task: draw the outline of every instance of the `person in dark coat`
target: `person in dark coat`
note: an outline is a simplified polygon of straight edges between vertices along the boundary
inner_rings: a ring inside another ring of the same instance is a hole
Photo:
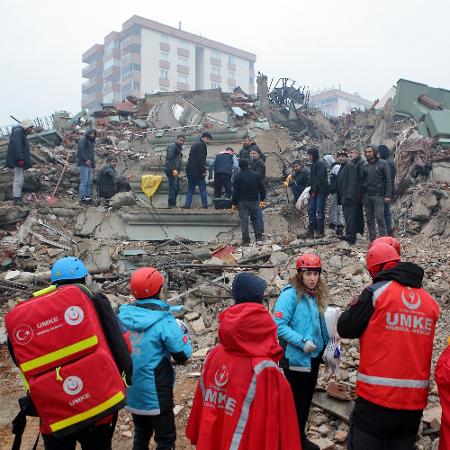
[[[95,166],[95,160],[94,151],[96,135],[95,129],[88,127],[85,131],[84,137],[81,138],[78,144],[77,163],[80,176],[79,197],[82,204],[91,204],[91,197],[93,174],[93,170]]]
[[[228,147],[223,151],[219,152],[215,157],[209,166],[209,179],[211,179],[214,172],[214,196],[216,200],[220,199],[222,196],[222,191],[225,190],[225,196],[227,199],[231,199],[232,193],[232,175],[239,170],[238,160],[232,147]]]
[[[345,223],[346,224],[345,235],[340,238],[348,242],[353,245],[356,241],[356,226],[357,208],[359,197],[357,187],[358,183],[357,174],[357,167],[348,161],[348,153],[341,153],[338,155],[339,163],[341,166],[337,176],[337,190],[338,204],[342,205]]]
[[[178,135],[175,142],[169,145],[166,152],[166,158],[165,173],[168,179],[168,207],[172,208],[176,207],[176,202],[179,189],[179,174],[181,170],[182,160],[182,151],[185,140],[185,135]]]
[[[391,182],[392,196],[394,196],[395,188],[396,167],[394,162],[391,156],[391,152],[387,146],[382,144],[378,146],[378,151],[380,159],[384,160],[388,163],[390,171],[391,177]],[[391,202],[384,203],[384,213],[386,225],[386,230],[388,235],[392,237],[394,228],[393,225],[393,219],[391,213]]]
[[[308,168],[302,164],[301,160],[295,160],[292,164],[292,174],[289,175],[284,183],[285,188],[290,187],[292,193],[294,197],[294,202],[296,203],[301,194],[307,186],[309,181],[310,172]]]
[[[265,162],[266,158],[266,157],[261,150],[257,144],[247,135],[242,139],[242,147],[239,152],[239,159],[246,159],[250,160],[250,153],[252,149],[258,150],[260,154],[260,156],[263,162]]]
[[[351,163],[357,168],[357,183],[356,187],[357,199],[356,209],[355,224],[356,233],[363,235],[364,233],[364,224],[363,201],[363,183],[365,168],[367,162],[362,158],[360,149],[352,148],[350,152]]]
[[[109,199],[116,194],[117,190],[117,179],[116,172],[117,158],[114,156],[109,156],[106,158],[105,165],[101,169],[97,179],[98,196],[102,199],[102,203],[109,204]]]
[[[310,187],[310,197],[308,205],[308,217],[309,221],[307,233],[307,238],[319,238],[324,237],[325,205],[327,197],[329,193],[329,186],[327,166],[326,162],[320,158],[320,154],[318,148],[312,147],[307,152],[309,160],[312,164],[310,172],[310,176],[308,184]]]
[[[253,171],[259,176],[263,183],[265,183],[266,171],[265,163],[264,162],[261,156],[261,152],[258,147],[257,149],[253,148],[250,152],[250,161],[249,159],[250,169]]]
[[[258,216],[258,210],[265,205],[266,191],[263,183],[256,173],[249,169],[249,163],[247,159],[239,159],[240,172],[235,176],[233,185],[232,208],[233,213],[238,210],[241,224],[242,242],[243,245],[248,245],[250,242],[248,223],[249,216],[251,220],[256,241],[261,241],[263,232],[261,228],[261,223]]]
[[[208,208],[206,188],[206,182],[205,178],[207,170],[206,167],[207,145],[212,139],[210,132],[203,132],[200,137],[199,141],[192,145],[190,151],[186,167],[186,171],[188,182],[188,187],[185,202],[184,209],[190,209],[192,204],[192,200],[196,185],[199,187],[203,210]]]
[[[365,150],[365,156],[368,162],[365,170],[364,183],[364,205],[370,241],[375,240],[377,236],[375,222],[378,226],[379,236],[383,236],[387,235],[386,226],[384,215],[384,207],[385,203],[390,203],[392,195],[392,181],[388,163],[378,157],[378,149],[374,146],[368,146]]]
[[[33,122],[28,119],[22,121],[19,125],[13,127],[8,145],[5,166],[6,167],[14,169],[13,188],[13,198],[15,206],[24,204],[22,197],[22,190],[24,182],[24,170],[31,168],[32,164],[29,144],[27,139],[27,135],[32,133],[34,126]]]

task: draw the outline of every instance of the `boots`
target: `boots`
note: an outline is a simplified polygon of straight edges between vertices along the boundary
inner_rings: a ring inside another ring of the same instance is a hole
[[[26,203],[23,199],[22,197],[14,197],[14,199],[13,204],[17,206],[22,206],[26,204]]]
[[[318,239],[325,237],[325,233],[323,228],[319,229],[318,229],[316,233],[315,238]]]
[[[339,236],[343,236],[344,234],[344,226],[339,226],[339,224],[336,228],[336,235]]]
[[[310,226],[308,226],[306,234],[306,238],[309,239],[314,239],[314,234],[315,232],[314,227]]]

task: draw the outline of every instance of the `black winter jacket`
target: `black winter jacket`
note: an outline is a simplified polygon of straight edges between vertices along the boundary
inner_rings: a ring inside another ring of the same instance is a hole
[[[351,163],[352,164],[357,168],[357,187],[356,187],[359,197],[359,202],[362,202],[362,198],[364,186],[365,166],[366,168],[367,162],[361,157],[363,156],[358,156],[358,157],[352,160]]]
[[[231,176],[233,171],[233,158],[234,154],[226,152],[222,152],[217,154],[214,160],[213,169],[215,174],[220,174],[218,173],[225,174]]]
[[[308,185],[311,186],[310,192],[312,193],[323,194],[327,195],[330,191],[329,186],[327,165],[325,161],[319,157],[319,151],[313,153],[313,163],[311,167],[309,180]]]
[[[378,196],[386,198],[392,198],[392,181],[389,166],[387,162],[376,157],[374,160],[367,162],[369,163],[365,166],[364,185],[364,193],[370,196]]]
[[[264,161],[260,158],[255,160],[251,159],[250,162],[250,169],[256,173],[264,183],[265,181],[266,173],[266,169]]]
[[[295,186],[298,192],[301,194],[308,185],[310,174],[310,170],[305,166],[304,166],[297,172],[293,171],[291,182],[290,180],[289,186]]]
[[[232,204],[236,206],[241,201],[264,201],[266,197],[266,191],[263,183],[259,176],[256,173],[249,169],[243,169],[234,177],[233,187]]]
[[[5,167],[11,168],[20,167],[18,163],[19,160],[23,160],[24,164],[23,168],[27,169],[32,167],[31,154],[26,132],[21,125],[13,127],[8,145],[6,159],[5,163]]]
[[[180,172],[182,163],[182,145],[175,143],[171,143],[173,144],[168,145],[166,153],[166,163],[165,170],[167,176],[172,175],[173,170]]]
[[[205,176],[207,171],[206,167],[207,147],[203,141],[199,140],[198,142],[194,143],[191,147],[186,167],[186,173],[188,177],[193,178],[201,178]]]
[[[343,205],[347,205],[354,204],[358,203],[360,197],[358,190],[357,167],[349,162],[344,163],[346,164],[342,164],[337,176],[337,186],[338,204]]]
[[[239,159],[250,159],[250,153],[252,150],[256,150],[260,153],[260,157],[264,163],[266,161],[266,157],[257,144],[253,142],[252,142],[247,146],[244,145],[240,150],[239,153]]]
[[[95,147],[95,136],[93,139],[88,136],[94,130],[89,126],[85,131],[85,135],[80,140],[78,144],[77,161],[77,166],[83,166],[86,161],[90,161],[91,165],[90,167],[94,168],[95,166],[94,145]]]
[[[109,199],[116,193],[116,172],[113,166],[109,165],[105,165],[101,170],[98,176],[97,181],[98,196],[102,198]]]

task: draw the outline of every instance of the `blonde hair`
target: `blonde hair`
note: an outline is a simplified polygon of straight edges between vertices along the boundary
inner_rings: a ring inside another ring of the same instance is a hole
[[[315,288],[315,296],[320,313],[324,313],[327,306],[328,290],[320,272],[318,282]],[[306,291],[306,287],[303,283],[303,272],[299,271],[291,277],[290,282],[293,288],[297,290],[299,302]]]

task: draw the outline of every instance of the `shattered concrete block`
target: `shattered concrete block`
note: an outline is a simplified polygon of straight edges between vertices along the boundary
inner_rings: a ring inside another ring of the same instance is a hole
[[[206,357],[207,354],[209,350],[209,348],[207,347],[200,349],[193,353],[192,356],[195,358],[202,358]]]
[[[94,232],[94,238],[99,239],[113,239],[118,240],[127,238],[127,225],[120,215],[116,213],[110,213],[96,228]]]
[[[430,220],[425,226],[420,233],[428,237],[436,236],[443,234],[447,228],[447,221],[445,217],[438,215]]]
[[[96,228],[102,221],[105,213],[97,208],[90,208],[78,215],[77,222],[76,222],[74,234],[78,236],[85,237],[89,237],[93,235]]]
[[[334,435],[334,440],[339,443],[342,443],[346,441],[348,436],[348,432],[343,430],[338,430]]]
[[[127,191],[129,192],[121,192],[114,195],[110,200],[110,206],[117,209],[126,206],[135,206],[137,202],[135,196],[132,191]]]
[[[276,266],[278,266],[287,262],[290,258],[286,253],[280,251],[276,251],[272,253],[269,259],[272,264]]]
[[[200,318],[190,323],[191,328],[192,330],[195,334],[199,334],[203,332],[205,329],[205,327],[204,322],[202,317],[200,317]]]
[[[425,409],[423,414],[422,421],[431,428],[439,428],[441,420],[442,413],[442,409],[440,405],[436,405]],[[439,424],[437,427],[434,427],[430,424],[434,423],[434,425]]]
[[[211,258],[212,254],[209,248],[207,247],[202,247],[191,250],[191,252],[196,258],[201,260],[203,261],[207,260]]]
[[[186,314],[185,314],[184,318],[190,322],[198,318],[199,316],[200,315],[196,312],[190,312]]]
[[[311,439],[311,443],[312,442],[318,446],[319,446],[320,450],[333,450],[335,449],[335,445],[334,442],[333,442],[327,438],[320,438],[318,439]]]

